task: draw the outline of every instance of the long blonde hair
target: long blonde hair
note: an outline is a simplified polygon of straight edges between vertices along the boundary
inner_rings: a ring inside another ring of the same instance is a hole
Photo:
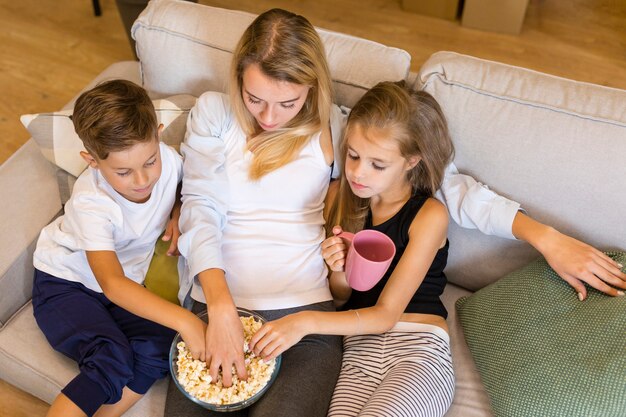
[[[281,9],[272,9],[261,14],[251,23],[242,36],[235,50],[231,67],[230,98],[236,117],[248,139],[248,148],[254,155],[248,176],[253,180],[258,179],[295,159],[302,148],[312,136],[324,127],[328,126],[332,101],[331,80],[323,44],[316,30],[306,18]],[[282,128],[275,131],[263,131],[258,134],[258,123],[246,108],[242,95],[243,73],[250,64],[257,64],[263,73],[273,79],[310,87],[305,104],[298,114]]]
[[[390,132],[388,138],[397,142],[401,155],[407,159],[414,157],[422,158],[415,167],[407,172],[406,181],[411,185],[413,194],[433,196],[440,187],[443,179],[446,166],[452,161],[454,149],[449,133],[445,117],[437,101],[427,92],[411,90],[402,82],[381,82],[367,92],[354,107],[349,116],[344,139],[341,148],[341,166],[345,167],[347,152],[347,139],[357,124],[364,131],[375,128]],[[328,236],[332,234],[332,226],[339,224],[345,230],[355,232],[362,229],[369,207],[369,199],[358,198],[351,190],[346,178],[342,175],[336,197],[330,209],[326,224]]]

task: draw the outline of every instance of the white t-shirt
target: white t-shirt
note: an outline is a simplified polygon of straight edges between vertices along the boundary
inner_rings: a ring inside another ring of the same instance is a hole
[[[297,159],[255,181],[249,180],[248,175],[252,154],[246,150],[246,138],[231,110],[228,96],[217,93],[206,93],[201,96],[191,113],[187,128],[187,137],[181,148],[184,158],[183,205],[181,212],[180,226],[183,233],[179,242],[179,250],[188,263],[181,273],[181,299],[193,284],[191,295],[195,300],[206,302],[200,284],[192,279],[201,271],[211,268],[223,268],[234,303],[241,307],[259,310],[278,309],[300,306],[332,299],[327,280],[327,270],[321,253],[320,244],[325,237],[323,213],[324,199],[330,182],[331,168],[326,162],[320,143],[320,133],[314,135],[301,151]],[[339,142],[346,115],[336,105],[332,111],[331,124],[334,142]]]
[[[159,143],[162,162],[162,172],[148,200],[143,203],[135,203],[128,200],[115,191],[102,176],[99,170],[90,167],[77,178],[71,197],[65,206],[65,213],[43,229],[40,235],[34,255],[34,265],[37,269],[59,278],[81,283],[93,291],[103,292],[88,263],[85,251],[115,251],[126,276],[137,283],[143,283],[152,257],[157,239],[164,230],[176,199],[176,190],[182,176],[182,158],[176,151],[163,143]]]

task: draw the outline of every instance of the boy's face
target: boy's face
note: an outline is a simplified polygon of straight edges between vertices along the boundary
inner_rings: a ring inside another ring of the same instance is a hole
[[[148,200],[155,185],[160,177],[162,168],[159,142],[156,138],[150,142],[138,143],[125,150],[114,152],[110,152],[108,157],[104,160],[96,159],[86,152],[81,152],[81,154],[91,167],[99,170],[108,183],[121,195],[128,200],[137,203],[142,203]]]

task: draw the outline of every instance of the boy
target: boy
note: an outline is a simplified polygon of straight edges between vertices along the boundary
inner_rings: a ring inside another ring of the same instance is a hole
[[[176,152],[158,139],[162,126],[158,126],[153,105],[144,89],[128,81],[112,80],[101,84],[81,95],[77,100],[72,118],[76,130],[86,149],[81,154],[89,166],[77,180],[64,214],[42,230],[34,256],[35,276],[33,290],[34,315],[39,326],[54,349],[77,361],[80,372],[62,391],[52,404],[47,416],[119,416],[142,397],[156,380],[169,374],[168,351],[176,330],[194,347],[195,355],[204,358],[204,323],[190,312],[151,293],[142,285],[158,238],[167,227],[166,236],[171,239],[170,254],[175,251],[178,236],[177,221],[178,215],[177,188],[182,176],[182,159]]]

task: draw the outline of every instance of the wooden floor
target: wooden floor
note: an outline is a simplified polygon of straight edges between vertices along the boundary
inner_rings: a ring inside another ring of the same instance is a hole
[[[296,2],[287,0],[200,0],[200,3],[258,13],[272,7],[281,7],[304,15],[317,26],[366,38],[407,50],[412,55],[412,69],[417,70],[432,53],[441,50],[449,50],[529,68],[563,77],[626,89],[626,0],[531,0],[521,34],[516,36],[486,32],[462,27],[459,21],[449,21],[423,16],[402,10],[399,0],[301,0]],[[30,137],[18,119],[21,114],[58,110],[94,77],[112,63],[133,58],[131,50],[113,0],[100,0],[103,16],[95,18],[89,0],[0,0],[0,90],[3,97],[0,105],[0,164]],[[44,416],[46,405],[0,381],[0,416]]]

